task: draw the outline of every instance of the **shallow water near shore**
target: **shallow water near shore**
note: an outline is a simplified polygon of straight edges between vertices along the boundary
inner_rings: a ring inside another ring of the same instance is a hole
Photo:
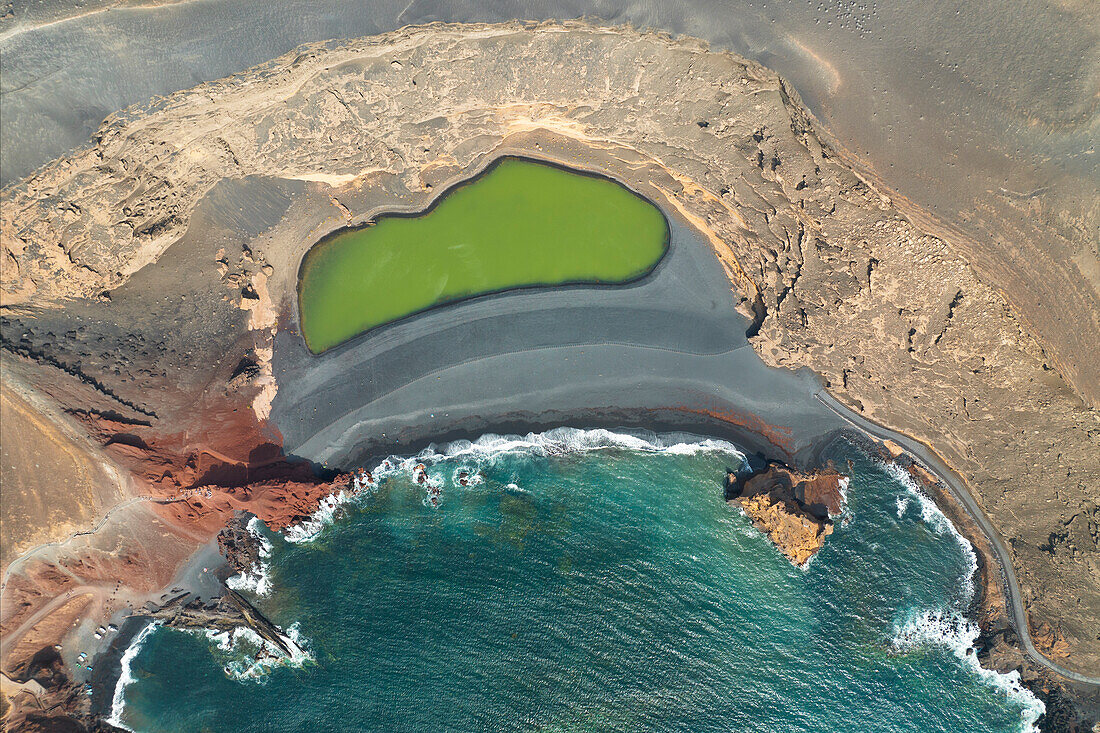
[[[1015,731],[1031,729],[1043,706],[1019,686],[1018,678],[981,671],[969,651],[977,630],[962,616],[973,600],[974,554],[945,518],[902,477],[844,443],[834,444],[831,458],[854,461],[847,508],[821,552],[803,569],[794,568],[721,496],[724,471],[741,465],[743,457],[728,443],[683,436],[626,435],[599,431],[560,430],[521,438],[485,438],[373,467],[376,485],[333,504],[283,538],[273,536],[266,568],[267,596],[252,596],[277,624],[293,628],[306,653],[297,663],[258,669],[251,646],[158,628],[127,661],[118,719],[137,731],[266,730],[750,730]],[[426,466],[428,482],[416,482],[417,463]]]

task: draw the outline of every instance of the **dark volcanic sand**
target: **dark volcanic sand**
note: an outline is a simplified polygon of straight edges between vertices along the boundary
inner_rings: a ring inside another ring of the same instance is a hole
[[[765,426],[750,424],[739,440],[748,447],[792,458],[841,425],[839,418],[811,397],[821,388],[814,375],[766,368],[745,340],[746,319],[736,311],[727,278],[710,244],[673,218],[670,251],[652,274],[637,284],[616,289],[570,288],[502,294],[439,309],[380,330],[319,356],[311,355],[298,335],[282,328],[275,338],[274,371],[279,387],[271,415],[288,453],[337,467],[363,454],[391,450],[403,453],[427,440],[445,437],[475,437],[483,431],[505,428],[522,431],[564,424],[636,425],[653,428],[655,418],[668,428],[715,430],[719,423],[703,413],[758,416],[766,425],[792,427],[770,446],[750,434]]]
[[[695,36],[769,66],[786,77],[857,162],[903,196],[898,205],[915,216],[907,198],[939,218],[920,222],[961,248],[981,273],[1003,289],[1022,317],[1044,341],[1066,376],[1097,405],[1097,371],[1090,356],[1100,345],[1100,262],[1096,255],[1098,163],[1094,154],[1100,69],[1094,8],[1083,0],[1020,4],[993,2],[951,4],[742,0],[734,4],[702,0],[657,4],[637,0],[598,2],[579,9],[572,3],[519,1],[494,3],[382,0],[367,3],[222,0],[104,8],[108,3],[14,1],[11,17],[0,21],[0,50],[4,57],[1,183],[7,184],[89,138],[106,115],[163,94],[243,70],[310,41],[352,38],[424,22],[590,18]]]

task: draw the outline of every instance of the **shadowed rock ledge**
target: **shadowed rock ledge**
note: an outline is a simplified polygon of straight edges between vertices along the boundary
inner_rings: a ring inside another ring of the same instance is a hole
[[[842,513],[847,478],[831,467],[802,473],[774,461],[768,463],[762,470],[741,475],[727,474],[725,498],[732,505],[739,505],[755,526],[766,535],[793,564],[800,567],[805,565],[821,548],[833,529],[832,517]]]

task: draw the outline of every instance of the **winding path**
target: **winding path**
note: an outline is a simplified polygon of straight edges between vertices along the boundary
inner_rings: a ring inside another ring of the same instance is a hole
[[[167,499],[148,495],[139,495],[125,500],[113,506],[99,518],[98,522],[92,528],[75,531],[63,538],[38,545],[28,550],[13,560],[4,570],[3,581],[0,585],[0,594],[6,589],[7,584],[14,569],[39,552],[47,548],[62,546],[78,537],[94,534],[104,527],[113,514],[132,505],[144,502],[150,502],[158,504],[168,504],[183,500],[176,498]]]
[[[1079,683],[1100,687],[1100,677],[1089,676],[1064,668],[1043,655],[1035,647],[1031,637],[1025,609],[1009,553],[1000,536],[983,512],[961,478],[933,451],[918,441],[877,424],[855,413],[823,390],[814,395],[818,400],[844,420],[861,431],[881,440],[889,439],[897,443],[919,459],[939,477],[976,523],[989,540],[1001,569],[1001,576],[1006,593],[1007,607],[1011,619],[1027,655],[1038,664],[1061,676]]]

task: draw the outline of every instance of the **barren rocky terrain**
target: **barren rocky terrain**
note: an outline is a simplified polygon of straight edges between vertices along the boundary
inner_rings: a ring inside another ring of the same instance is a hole
[[[980,279],[956,245],[922,232],[884,195],[843,164],[789,86],[768,69],[693,41],[580,24],[429,26],[341,44],[317,44],[230,78],[184,91],[110,117],[88,146],[2,191],[4,369],[50,401],[99,444],[92,461],[106,456],[135,476],[134,495],[153,497],[124,510],[126,523],[151,514],[164,523],[163,540],[136,534],[121,543],[134,549],[118,567],[119,542],[94,535],[81,541],[97,564],[60,553],[28,562],[4,585],[4,635],[23,634],[65,588],[129,580],[129,566],[149,567],[140,588],[151,593],[170,581],[172,565],[215,534],[236,509],[247,508],[278,528],[301,516],[333,485],[282,454],[280,432],[268,419],[279,387],[272,368],[276,333],[293,333],[295,288],[300,257],[321,235],[384,210],[413,210],[502,151],[522,152],[618,177],[709,238],[747,315],[751,345],[768,365],[813,369],[837,398],[869,418],[924,442],[960,473],[1012,551],[1037,643],[1063,666],[1094,676],[1100,669],[1100,414],[1069,384],[994,283]],[[24,665],[29,644],[5,644],[4,672]],[[1087,330],[1100,316],[1086,308],[1070,324]],[[47,535],[45,514],[27,536]]]

